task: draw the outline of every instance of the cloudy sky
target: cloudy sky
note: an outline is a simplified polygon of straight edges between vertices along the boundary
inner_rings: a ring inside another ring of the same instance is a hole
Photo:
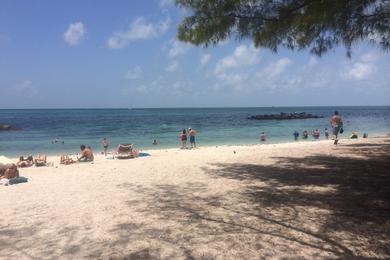
[[[185,14],[185,10],[179,10],[168,0],[95,1],[91,0],[39,1],[1,0],[0,5],[0,108],[50,108],[163,107],[297,106],[326,105],[390,105],[390,54],[382,52],[378,47],[364,43],[354,46],[352,59],[348,59],[343,48],[337,49],[320,58],[312,56],[307,51],[293,52],[281,49],[276,55],[265,48],[255,49],[250,41],[237,42],[232,39],[207,49],[178,42],[175,38],[177,25]]]

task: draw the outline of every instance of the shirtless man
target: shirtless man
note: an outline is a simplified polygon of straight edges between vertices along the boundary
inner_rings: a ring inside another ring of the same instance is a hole
[[[81,145],[80,148],[82,152],[82,154],[80,158],[78,158],[78,161],[92,161],[94,160],[94,156],[92,151],[91,149],[86,147],[85,145]]]
[[[105,138],[104,138],[101,143],[102,143],[103,148],[104,152],[103,150],[105,156],[107,156],[107,151],[109,144],[107,139]]]
[[[196,131],[193,129],[189,128],[188,131],[188,132],[190,139],[191,148],[196,148],[196,140],[195,142]]]
[[[330,122],[333,129],[333,134],[334,144],[337,145],[338,141],[338,134],[343,125],[341,116],[339,115],[338,111],[335,111],[333,116],[331,117]]]

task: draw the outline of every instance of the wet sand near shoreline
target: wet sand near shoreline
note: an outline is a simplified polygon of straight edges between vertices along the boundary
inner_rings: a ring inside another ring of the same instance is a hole
[[[264,145],[204,147],[193,150],[172,149],[151,151],[151,156],[128,160],[109,160],[99,155],[94,163],[82,163],[65,166],[58,164],[59,157],[49,157],[56,167],[26,168],[20,170],[21,175],[29,178],[29,182],[0,188],[1,203],[0,234],[0,259],[51,259],[55,258],[78,259],[237,259],[280,258],[390,258],[390,137],[351,140],[342,140],[337,147],[330,141],[304,142]]]

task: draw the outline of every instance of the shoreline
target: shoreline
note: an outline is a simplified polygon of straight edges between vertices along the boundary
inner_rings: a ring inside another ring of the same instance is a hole
[[[252,143],[244,144],[246,143],[234,144],[213,144],[198,146],[194,150],[207,148],[220,147],[252,147],[274,145],[292,144],[305,143],[309,144],[314,143],[323,143],[332,142],[331,137],[329,140],[323,139],[315,140],[311,138],[311,139],[304,140],[300,138],[298,141],[291,141],[271,142],[267,141],[263,143]],[[139,149],[140,152],[153,153],[157,153],[169,151],[182,151],[193,150],[192,148],[184,149],[180,149],[180,147],[170,147],[166,148],[156,147],[157,148],[145,149]],[[71,156],[76,156],[81,153],[79,150],[75,153],[68,153],[64,151],[49,153],[40,153],[46,155],[49,157],[59,157],[63,154],[67,154]],[[385,138],[390,136],[390,133],[384,134],[373,135],[366,138],[359,137],[358,139],[352,139],[355,140],[361,140],[379,138]],[[93,149],[94,155],[97,156],[102,156],[102,152],[100,148],[100,150]],[[19,156],[9,156],[10,159],[17,161],[19,160]],[[349,138],[340,138],[339,141],[352,140]],[[109,150],[108,154],[111,155],[113,150]],[[34,158],[37,154],[31,154]],[[24,156],[29,155],[27,152]],[[187,146],[191,146],[188,143]],[[138,150],[136,146],[135,149]]]

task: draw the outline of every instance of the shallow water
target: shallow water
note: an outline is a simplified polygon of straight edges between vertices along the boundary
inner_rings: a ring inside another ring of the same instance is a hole
[[[76,153],[80,144],[90,145],[95,150],[101,150],[100,140],[105,137],[110,141],[110,151],[120,143],[133,143],[138,149],[170,148],[179,146],[178,136],[181,129],[191,127],[198,131],[197,142],[199,146],[230,144],[254,144],[259,142],[259,133],[263,131],[267,134],[267,143],[279,143],[293,140],[292,134],[295,129],[301,133],[305,129],[310,132],[318,128],[322,133],[326,126],[331,134],[329,118],[336,109],[343,115],[345,132],[342,137],[347,137],[353,130],[361,134],[366,131],[370,136],[390,133],[390,106],[377,107],[301,107],[247,108],[204,108],[140,109],[42,109],[0,110],[0,123],[13,125],[25,129],[21,131],[0,132],[0,155],[14,156],[39,153],[56,154],[63,152],[71,152]],[[275,120],[261,121],[247,119],[249,115],[281,113],[279,112],[306,112],[324,116],[324,118],[317,119],[287,120],[279,121]],[[158,143],[155,147],[151,144],[155,138]],[[58,143],[51,143],[54,138],[58,138]]]

